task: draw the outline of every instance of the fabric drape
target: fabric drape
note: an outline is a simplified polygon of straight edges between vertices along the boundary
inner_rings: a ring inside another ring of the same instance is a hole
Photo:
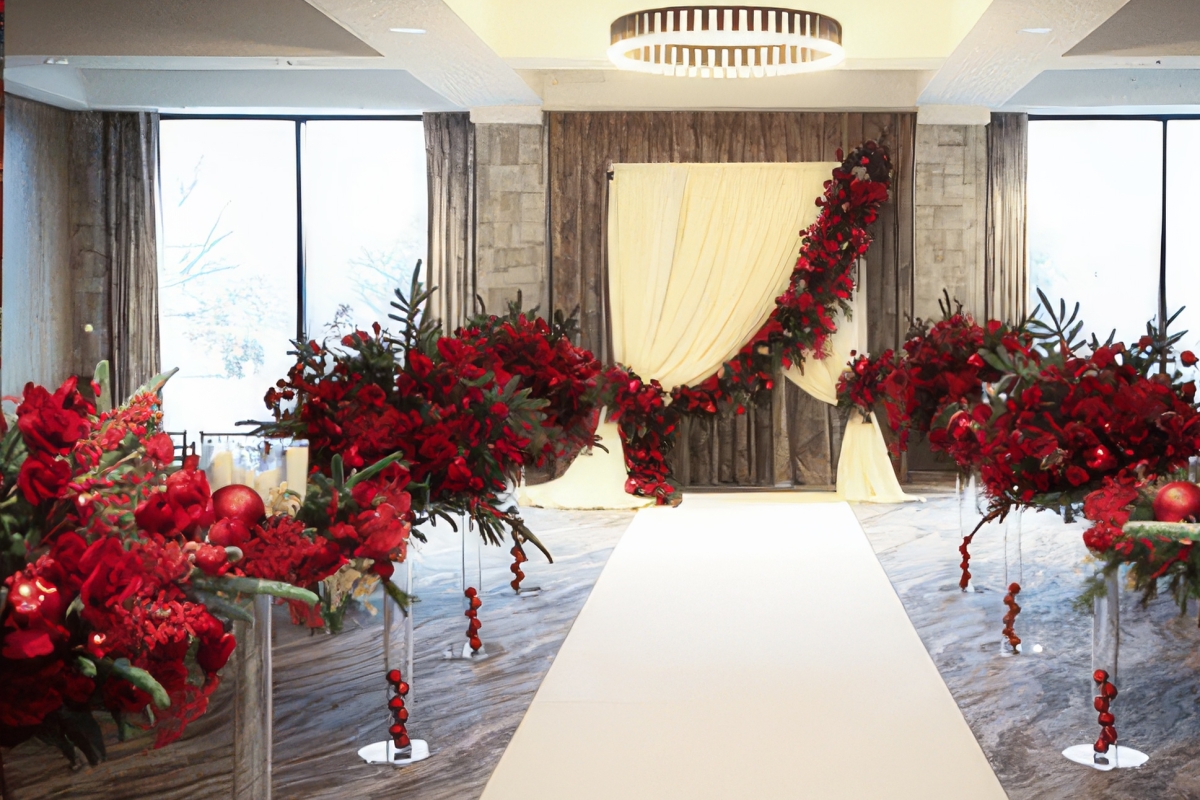
[[[615,164],[608,209],[609,288],[614,358],[646,379],[657,379],[668,389],[708,378],[761,328],[775,306],[775,298],[785,289],[799,249],[800,233],[817,218],[816,204],[835,162],[778,164]],[[608,423],[600,428],[609,452],[597,449],[578,457],[562,477],[544,484],[522,488],[517,498],[521,504],[573,509],[634,508],[652,504],[653,500],[625,494],[626,469],[616,426]]]
[[[987,133],[988,166],[987,173],[985,262],[985,318],[1015,323],[1026,313],[1028,293],[1028,259],[1026,215],[1027,210],[1028,116],[1021,113],[992,113]]]
[[[853,502],[897,503],[922,499],[904,492],[894,472],[879,424],[873,413],[868,423],[857,413],[851,413],[844,429],[837,467],[836,486],[838,497]],[[851,318],[847,319],[839,312],[835,314],[837,329],[827,344],[828,355],[824,359],[806,358],[802,366],[794,365],[783,372],[785,377],[808,394],[830,405],[837,406],[837,383],[853,352],[865,353],[867,337],[867,308],[864,264],[859,262],[856,285],[851,301]]]
[[[160,335],[159,331],[157,225],[159,116],[151,113],[106,113],[102,116],[106,227],[108,239],[111,336],[111,367],[113,400],[120,403],[160,371]]]
[[[455,113],[431,113],[423,115],[426,148],[429,202],[428,256],[424,273],[426,286],[436,287],[429,304],[430,311],[449,332],[464,323],[473,311],[476,290],[475,251],[475,130],[467,112]]]
[[[645,379],[658,379],[666,389],[702,381],[739,350],[766,321],[788,281],[798,250],[800,232],[817,218],[816,200],[835,164],[829,161],[783,164],[614,164],[608,216],[609,291],[612,319],[613,357]]]

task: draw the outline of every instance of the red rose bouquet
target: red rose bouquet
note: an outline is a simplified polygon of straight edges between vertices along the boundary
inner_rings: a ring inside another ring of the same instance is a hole
[[[503,355],[518,352],[517,362],[530,356],[517,325],[502,333],[507,345],[491,350],[481,331],[446,338],[434,323],[417,323],[429,294],[420,288],[417,269],[409,297],[396,290],[400,338],[390,337],[376,322],[371,333],[357,331],[342,337],[339,347],[313,342],[297,343],[297,364],[265,396],[275,421],[262,424],[258,430],[268,436],[307,438],[315,472],[339,486],[338,470],[372,470],[394,461],[403,472],[407,498],[403,511],[390,501],[397,518],[414,524],[439,515],[455,526],[457,516],[470,516],[487,542],[499,544],[508,528],[518,540],[541,546],[514,512],[501,510],[501,497],[529,459],[534,434],[542,430],[543,409],[550,400],[531,396],[531,388],[522,387],[524,364],[505,365]],[[560,418],[578,432],[578,421],[570,418],[572,405],[588,391],[560,390],[551,375],[542,386],[540,377],[525,378],[558,401]],[[327,508],[344,509],[346,504],[307,498],[299,517],[313,523]],[[564,381],[588,374],[589,365],[559,363]],[[361,543],[345,535],[347,529],[334,526],[332,535],[359,553]],[[558,357],[567,362],[579,356],[563,352]],[[349,486],[358,476],[346,474],[343,485]]]
[[[165,375],[138,391],[126,405],[110,410],[80,392],[73,378],[53,392],[28,383],[12,417],[0,419],[0,477],[6,489],[0,517],[0,743],[9,747],[35,736],[56,744],[73,763],[78,749],[92,764],[104,757],[104,743],[93,712],[109,711],[123,736],[135,727],[155,729],[157,747],[179,738],[187,724],[203,713],[235,644],[228,622],[246,613],[237,603],[242,594],[265,593],[315,603],[312,594],[278,582],[230,578],[226,573],[242,553],[203,541],[215,517],[206,479],[192,458],[178,471],[170,471],[175,447],[161,430],[160,391]],[[102,380],[92,386],[92,397],[106,398]]]

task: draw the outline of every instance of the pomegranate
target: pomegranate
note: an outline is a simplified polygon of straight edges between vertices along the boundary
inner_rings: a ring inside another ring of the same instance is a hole
[[[1187,482],[1178,481],[1167,484],[1159,489],[1152,504],[1156,521],[1171,522],[1196,521],[1200,516],[1200,486]]]
[[[257,525],[265,516],[265,506],[261,497],[255,489],[244,485],[236,484],[231,484],[220,489],[212,495],[213,505],[215,516],[218,521],[230,517],[235,517],[249,526]]]

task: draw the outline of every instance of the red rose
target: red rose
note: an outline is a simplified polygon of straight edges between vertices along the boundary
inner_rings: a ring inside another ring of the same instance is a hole
[[[443,485],[443,489],[451,492],[468,490],[471,485],[472,473],[464,457],[458,456],[451,461],[447,469],[447,474]]]
[[[143,584],[144,572],[136,554],[126,551],[117,537],[106,537],[97,540],[87,548],[80,560],[80,566],[83,574],[87,575],[80,588],[80,597],[85,605],[101,609],[107,608],[112,602],[121,603],[136,594]]]
[[[18,485],[27,501],[33,505],[38,505],[45,501],[58,498],[73,476],[68,462],[45,453],[34,452],[24,461],[18,474]]]
[[[233,635],[225,633],[214,641],[206,641],[202,640],[196,654],[197,664],[207,673],[216,673],[225,665],[235,649],[236,641]]]
[[[410,529],[409,524],[397,516],[395,509],[385,504],[359,515],[354,522],[361,543],[354,551],[355,557],[368,558],[378,561],[389,561],[393,556],[402,559],[404,555],[404,545]]]
[[[25,385],[23,400],[17,409],[18,427],[26,442],[32,449],[63,454],[90,431],[91,425],[85,415],[92,411],[76,390],[76,379],[72,376],[52,395],[43,387],[29,383]]]
[[[145,444],[147,455],[150,459],[160,465],[166,465],[173,461],[175,453],[175,448],[173,442],[168,434],[164,433],[158,433],[148,439]]]
[[[168,499],[176,510],[177,516],[181,513],[187,520],[186,525],[180,525],[180,531],[186,535],[192,533],[199,527],[205,527],[212,524],[214,516],[211,494],[205,473],[198,469],[198,457],[190,456],[185,459],[183,468],[169,476],[166,481],[166,488]]]

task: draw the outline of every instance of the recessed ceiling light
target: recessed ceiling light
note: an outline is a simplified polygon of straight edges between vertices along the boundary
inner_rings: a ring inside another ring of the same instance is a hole
[[[1042,35],[1050,33],[1053,29],[1046,27],[1031,27],[1021,29],[1019,33],[1033,34]]]
[[[422,34],[426,33],[426,29],[416,28],[394,27],[389,29],[390,32],[408,34]]]

